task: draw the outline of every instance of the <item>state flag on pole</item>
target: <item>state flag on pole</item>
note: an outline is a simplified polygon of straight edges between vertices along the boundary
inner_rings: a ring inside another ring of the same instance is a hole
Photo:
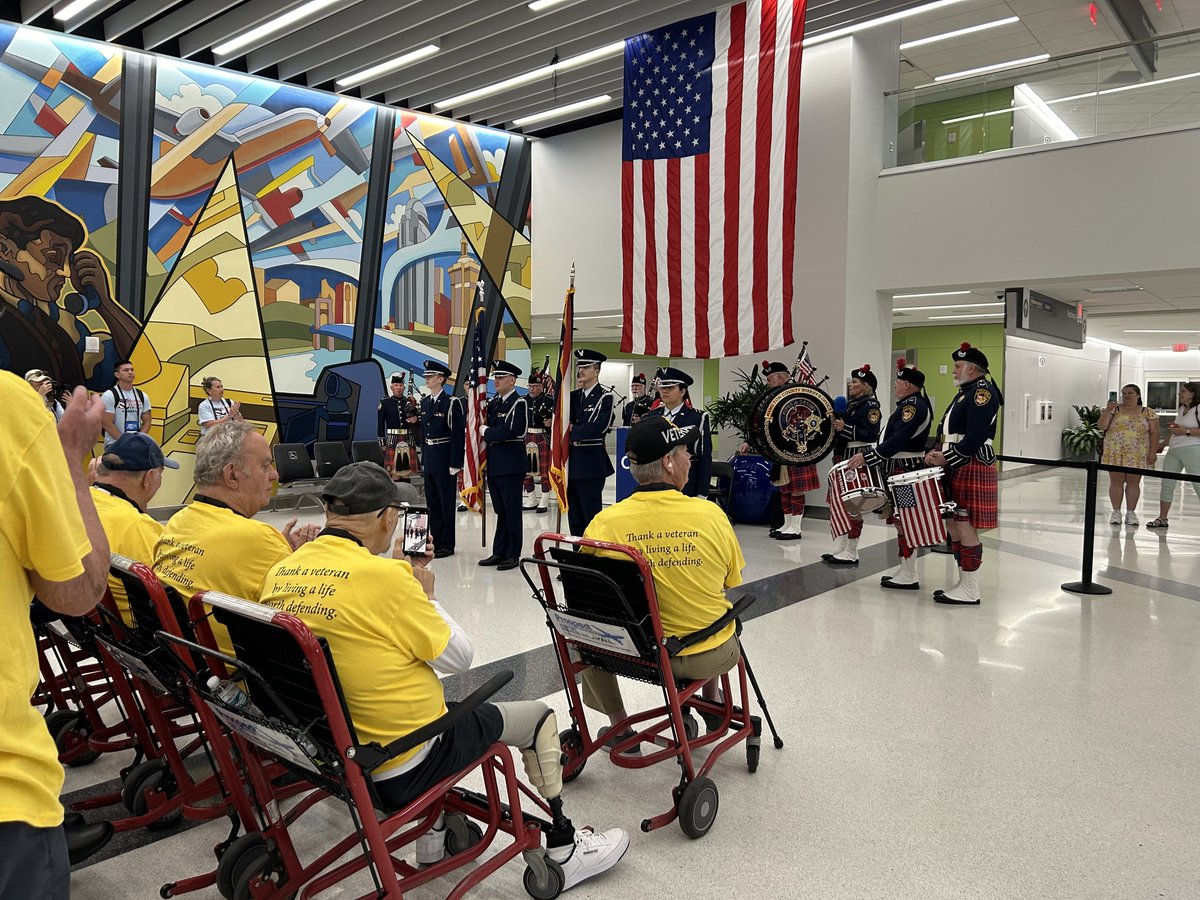
[[[687,358],[712,358],[762,352],[791,343],[801,54],[806,0],[750,0],[637,36],[625,42],[622,187],[623,285],[622,352]]]

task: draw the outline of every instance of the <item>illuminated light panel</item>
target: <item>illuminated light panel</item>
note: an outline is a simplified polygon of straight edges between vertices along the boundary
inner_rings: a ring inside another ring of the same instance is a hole
[[[433,104],[435,110],[441,111],[451,107],[464,104],[512,89],[550,75],[608,57],[622,53],[624,49],[624,41],[619,41],[604,46],[513,77]]]
[[[599,96],[561,106],[548,110],[513,120],[512,124],[518,127],[553,118],[580,110],[603,104],[612,100],[612,96],[608,94]],[[604,316],[595,318],[608,318]]]
[[[341,78],[335,82],[338,87],[350,87],[363,83],[376,77],[396,70],[424,58],[434,55],[440,51],[440,44],[432,43],[390,60]]]
[[[984,303],[937,305],[918,307],[900,307],[894,308],[893,312],[922,312],[932,310],[957,309],[966,308],[986,308],[1003,307],[1005,302],[988,302]]]
[[[947,291],[923,293],[917,293],[897,295],[892,296],[892,300],[926,298],[931,297],[954,296],[971,295],[973,292],[969,290],[958,290],[956,291]]]
[[[256,43],[261,39],[287,27],[312,17],[322,10],[339,1],[337,0],[311,0],[309,2],[273,17],[272,19],[212,48],[214,56],[227,56],[246,46]]]
[[[1022,83],[1014,86],[1014,97],[1027,106],[1031,116],[1058,140],[1077,140],[1078,136],[1045,102],[1028,84]]]
[[[1003,62],[947,74],[935,77],[934,83],[941,83],[947,81],[979,75],[1046,61],[1050,58],[1049,52],[1025,58]]]
[[[929,320],[947,320],[968,319],[981,318],[1004,317],[1004,312],[999,312],[995,313],[969,314],[929,316]]]
[[[54,18],[61,21],[65,21],[73,18],[84,12],[89,8],[97,4],[101,0],[75,0],[54,13]]]
[[[966,0],[936,0],[922,6],[893,13],[860,23],[815,36],[804,40],[802,46],[808,47],[853,34],[863,30],[916,15],[934,11],[961,3]]]
[[[902,43],[898,46],[901,51],[959,37],[1002,26],[1019,22],[1019,16],[1013,16],[985,23]]]

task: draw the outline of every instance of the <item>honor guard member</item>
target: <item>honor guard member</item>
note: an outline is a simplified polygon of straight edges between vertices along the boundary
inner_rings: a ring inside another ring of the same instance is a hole
[[[570,395],[570,440],[567,494],[569,527],[572,534],[582,535],[590,522],[603,508],[602,497],[605,481],[615,471],[605,446],[605,438],[614,421],[613,394],[598,383],[601,364],[607,359],[605,355],[591,349],[579,348],[574,351],[577,387]]]
[[[802,539],[801,528],[805,510],[805,494],[821,487],[816,464],[779,466],[779,476],[771,480],[779,486],[784,521],[781,528],[771,530],[768,536],[773,539],[787,541]],[[791,379],[790,370],[784,363],[764,361],[761,368],[768,390],[788,384]],[[743,444],[742,452],[750,452],[749,444]]]
[[[951,546],[960,568],[960,581],[947,591],[934,591],[934,599],[941,604],[978,605],[981,600],[977,574],[982,561],[982,548],[978,532],[997,527],[997,479],[993,442],[998,414],[1004,400],[999,389],[988,377],[988,360],[981,351],[965,342],[953,353],[955,386],[959,389],[939,424],[937,448],[926,454],[926,464],[945,467],[948,498],[957,504],[954,518],[947,523]]]
[[[384,452],[385,468],[391,473],[396,469],[395,460],[396,448],[409,426],[404,417],[406,402],[404,377],[399,373],[394,373],[390,379],[390,395],[382,399],[378,406],[377,420],[377,434]]]
[[[550,450],[549,432],[554,412],[554,400],[544,389],[542,372],[536,369],[529,378],[529,392],[527,396],[529,423],[526,446],[527,458],[527,476],[524,483],[525,500],[522,509],[536,509],[539,514],[548,510],[547,500],[550,487],[549,474]]]
[[[623,426],[629,427],[640,419],[649,410],[651,401],[647,394],[647,380],[644,373],[638,373],[631,381],[631,399],[623,408]]]
[[[834,462],[838,463],[868,448],[878,440],[882,418],[881,406],[875,396],[878,382],[868,363],[849,372],[847,408],[844,413],[834,421]],[[822,560],[833,565],[858,565],[857,547],[863,525],[862,515],[853,515],[846,509],[834,480],[830,479],[827,490],[827,500],[831,513],[830,517],[831,533],[834,543],[833,552],[822,554]]]
[[[434,544],[436,557],[441,558],[453,555],[455,548],[455,511],[457,500],[456,478],[463,465],[465,441],[465,416],[461,400],[443,390],[451,371],[445,364],[432,360],[425,360],[423,374],[429,395],[421,401],[421,422],[423,438],[423,469],[425,490],[429,511],[430,534]]]
[[[494,364],[491,376],[496,386],[496,396],[489,402],[484,439],[487,445],[487,478],[489,493],[497,517],[491,555],[478,563],[482,566],[496,566],[500,572],[518,567],[522,544],[521,491],[526,472],[525,446],[528,423],[528,408],[525,398],[518,395],[515,388],[521,369],[508,361],[499,361]]]
[[[850,458],[849,463],[852,467],[865,465],[880,468],[888,476],[924,467],[925,446],[933,421],[932,407],[924,390],[925,374],[901,358],[897,362],[895,390],[896,405],[883,430],[877,447],[867,447]],[[903,590],[917,590],[919,586],[913,547],[909,544],[901,528],[899,518],[895,517],[900,565],[896,571],[881,578],[881,584],[884,588]]]
[[[672,367],[658,368],[656,379],[662,405],[647,413],[648,416],[661,415],[677,426],[696,425],[701,433],[692,450],[692,461],[688,481],[681,491],[687,496],[707,498],[711,471],[712,437],[708,414],[691,406],[687,388],[694,383],[691,376],[679,369]]]

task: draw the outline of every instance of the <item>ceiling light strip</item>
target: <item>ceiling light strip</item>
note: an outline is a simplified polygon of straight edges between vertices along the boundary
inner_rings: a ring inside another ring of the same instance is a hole
[[[972,314],[940,315],[927,317],[930,320],[949,320],[998,317],[1002,317],[1006,314],[1000,311],[996,313]]]
[[[974,292],[968,290],[956,290],[952,291],[947,291],[893,295],[892,300],[926,298],[930,297],[957,296],[968,295]]]
[[[619,41],[604,46],[513,77],[433,104],[435,110],[442,111],[452,107],[463,105],[479,99],[503,92],[554,74],[622,53],[624,49],[624,41]]]
[[[440,44],[435,42],[398,56],[391,60],[375,65],[336,80],[336,86],[340,88],[353,87],[381,75],[395,71],[415,62],[433,55],[440,51]]]
[[[939,83],[1024,66],[1046,61],[1050,58],[1049,52],[1033,56],[964,70],[935,77],[934,83]]]
[[[567,104],[541,112],[512,120],[512,126],[520,127],[596,106],[612,101],[612,96],[608,94],[599,96]]]
[[[960,29],[906,42],[900,44],[898,48],[902,51],[983,31],[1019,22],[1019,16],[1008,17]]]
[[[527,4],[529,9],[534,12],[540,12],[545,9],[549,8],[565,1],[563,0],[532,0],[534,1]]]
[[[1029,84],[1021,83],[1014,86],[1014,97],[1029,107],[1031,117],[1058,140],[1077,140],[1078,136],[1045,102],[1034,90]]]
[[[985,303],[970,303],[958,304],[936,305],[916,307],[895,307],[892,312],[923,312],[933,310],[955,309],[968,308],[988,308],[1001,307],[1005,305],[1003,302],[989,302]]]
[[[263,38],[296,24],[312,18],[318,13],[341,0],[309,0],[309,2],[277,15],[268,21],[213,47],[212,51],[217,57],[228,56],[249,45],[257,43]]]
[[[60,21],[66,21],[74,18],[84,12],[89,8],[96,5],[101,0],[75,0],[53,13],[53,17]]]
[[[937,0],[922,6],[893,13],[870,20],[813,36],[804,40],[802,46],[807,48],[811,46],[851,35],[860,31],[913,16],[934,11],[961,3],[966,0]]]

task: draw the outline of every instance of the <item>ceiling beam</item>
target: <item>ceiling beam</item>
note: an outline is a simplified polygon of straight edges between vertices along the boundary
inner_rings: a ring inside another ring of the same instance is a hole
[[[228,0],[189,0],[184,6],[145,27],[142,32],[144,49],[152,49],[166,43],[225,11],[229,6]]]
[[[1152,80],[1156,69],[1157,46],[1153,41],[1156,35],[1155,31],[1138,0],[1096,0],[1109,22],[1114,32],[1121,41],[1145,41],[1149,43],[1130,44],[1126,50],[1135,67],[1145,80]]]
[[[308,0],[251,0],[235,7],[223,15],[212,19],[188,32],[180,38],[180,56],[190,57],[273,20],[310,1]],[[316,22],[320,22],[354,5],[359,0],[338,0],[316,12],[316,18],[289,26],[292,31]],[[244,57],[254,46],[233,53],[231,57]]]
[[[20,13],[22,22],[27,23],[31,22],[39,17],[52,8],[58,0],[21,0],[20,5]]]
[[[619,65],[616,69],[593,71],[586,76],[568,81],[561,80],[556,89],[548,84],[519,96],[496,97],[488,98],[469,112],[459,114],[468,116],[471,121],[507,122],[516,117],[571,102],[608,93],[618,97],[622,94],[623,82],[623,73]],[[590,114],[591,110],[583,110],[582,115]]]
[[[183,0],[133,0],[106,18],[104,22],[105,39],[111,42],[179,4]]]

